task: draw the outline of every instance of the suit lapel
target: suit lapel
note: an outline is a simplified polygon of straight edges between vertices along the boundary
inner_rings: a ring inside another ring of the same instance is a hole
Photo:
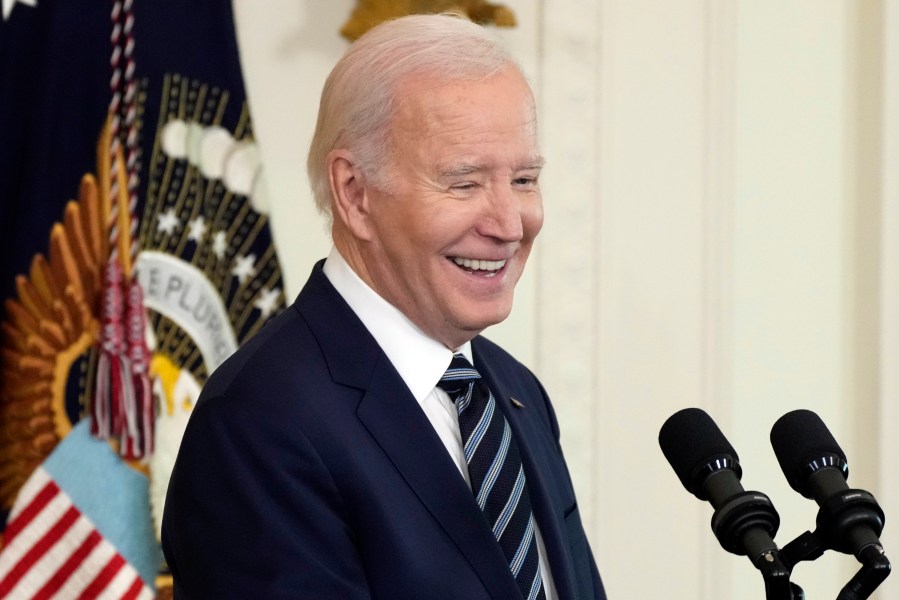
[[[335,382],[365,390],[357,412],[359,419],[393,463],[411,489],[467,559],[493,598],[514,598],[518,591],[501,550],[483,521],[472,495],[427,418],[399,375],[369,333],[324,276],[318,263],[296,306],[318,339]],[[340,335],[335,335],[333,323],[342,323]]]
[[[375,377],[358,410],[359,417],[417,496],[466,557],[494,598],[509,598],[518,593],[501,550],[486,527],[471,493],[424,414],[385,357],[383,375]]]
[[[499,370],[486,363],[478,363],[477,347],[475,347],[475,366],[487,383],[498,405],[506,417],[515,436],[525,471],[535,519],[538,523],[559,598],[576,598],[576,581],[566,534],[563,529],[562,516],[566,507],[557,506],[557,494],[552,493],[547,479],[540,474],[550,473],[552,466],[546,462],[555,450],[555,443],[536,406],[530,406],[532,399],[515,398],[524,401],[524,407],[513,406],[511,400],[514,395],[511,382],[501,376]],[[548,443],[550,447],[538,452],[539,447]]]

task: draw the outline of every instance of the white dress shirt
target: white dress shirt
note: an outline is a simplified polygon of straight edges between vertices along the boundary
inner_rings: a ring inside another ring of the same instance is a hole
[[[324,274],[373,336],[410,390],[434,428],[467,484],[471,486],[460,433],[456,408],[446,392],[436,386],[451,362],[454,352],[428,336],[395,307],[372,290],[352,269],[336,249],[332,248],[323,268]],[[539,529],[535,521],[535,536],[538,547],[540,568],[547,600],[557,599],[546,557],[546,552]],[[454,351],[461,353],[474,365],[470,341]]]

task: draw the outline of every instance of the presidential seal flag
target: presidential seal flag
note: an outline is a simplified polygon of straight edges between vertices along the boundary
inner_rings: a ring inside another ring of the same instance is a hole
[[[1,265],[5,298],[0,316],[0,505],[8,516],[0,558],[0,596],[23,597],[149,597],[171,593],[157,543],[166,487],[188,416],[208,375],[285,305],[281,272],[270,231],[265,173],[255,138],[240,67],[230,3],[226,0],[39,0],[4,4],[0,98],[0,138],[11,141],[0,154],[0,185],[4,255]]]

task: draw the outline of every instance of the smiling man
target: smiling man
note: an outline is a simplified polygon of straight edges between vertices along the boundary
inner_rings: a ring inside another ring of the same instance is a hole
[[[307,167],[318,207],[330,220],[334,247],[327,259],[317,265],[295,303],[211,375],[190,421],[168,491],[162,541],[174,577],[176,598],[358,598],[415,599],[605,598],[583,528],[560,446],[558,426],[549,400],[535,375],[479,333],[508,317],[515,289],[544,218],[538,178],[542,167],[533,94],[512,57],[481,27],[451,16],[409,16],[376,27],[350,47],[326,83]]]

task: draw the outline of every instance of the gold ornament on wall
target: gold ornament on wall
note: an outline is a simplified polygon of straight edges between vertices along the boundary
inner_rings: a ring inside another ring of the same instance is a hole
[[[514,27],[516,23],[515,16],[511,9],[503,5],[490,3],[483,0],[357,0],[357,5],[339,33],[352,42],[370,29],[383,21],[411,14],[458,13],[466,16],[473,21],[480,24],[491,24],[502,27]]]

